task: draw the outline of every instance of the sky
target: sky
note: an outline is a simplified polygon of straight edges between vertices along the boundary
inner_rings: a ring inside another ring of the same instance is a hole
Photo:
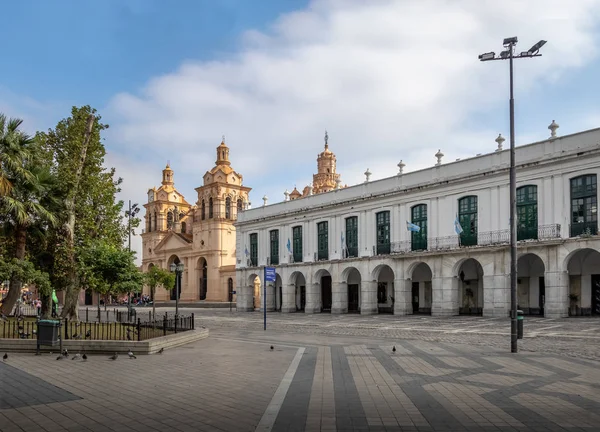
[[[193,205],[196,201],[194,188],[202,184],[202,175],[215,164],[215,149],[225,135],[233,168],[243,176],[253,206],[282,201],[284,190],[301,189],[311,181],[326,129],[342,182],[351,185],[364,181],[364,172],[368,167],[374,180],[397,174],[397,163],[403,159],[405,173],[435,165],[438,148],[445,154],[444,162],[494,151],[499,132],[508,139],[508,62],[478,62],[478,53],[501,50],[504,37],[519,36],[517,51],[525,51],[540,39],[548,40],[539,58],[515,60],[516,144],[521,145],[547,138],[552,119],[560,125],[558,136],[600,127],[600,56],[600,0],[506,0],[499,2],[492,0],[179,0],[175,3],[156,0],[106,0],[86,3],[79,0],[25,0],[4,3],[0,39],[6,43],[0,61],[0,112],[23,119],[26,132],[50,129],[70,114],[70,107],[90,104],[111,127],[105,132],[106,166],[115,168],[124,181],[120,199],[144,204],[148,188],[160,185],[161,171],[168,160],[175,173],[175,186]],[[142,241],[137,235],[132,243],[140,258]]]

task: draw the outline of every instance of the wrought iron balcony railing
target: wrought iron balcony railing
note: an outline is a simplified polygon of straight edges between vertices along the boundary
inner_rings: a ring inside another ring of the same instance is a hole
[[[574,223],[570,225],[570,237],[585,236],[590,236],[598,234],[598,224],[596,220],[591,222]]]

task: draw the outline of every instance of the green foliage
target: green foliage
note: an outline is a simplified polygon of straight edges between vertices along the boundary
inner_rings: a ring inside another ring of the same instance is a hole
[[[27,260],[21,260],[14,258],[9,260],[5,260],[0,256],[0,280],[10,280],[15,278],[26,284],[32,284],[36,286],[40,295],[49,295],[52,290],[48,274],[35,268],[34,264]]]
[[[30,179],[30,173],[24,168],[24,164],[29,155],[28,146],[32,143],[32,139],[26,134],[18,129],[23,121],[19,119],[10,119],[0,112],[0,198],[9,195],[12,191],[15,181],[26,179]]]
[[[172,290],[174,287],[176,277],[175,274],[168,271],[157,266],[152,266],[144,275],[144,282],[151,290],[153,294],[157,288],[161,287],[167,290]]]

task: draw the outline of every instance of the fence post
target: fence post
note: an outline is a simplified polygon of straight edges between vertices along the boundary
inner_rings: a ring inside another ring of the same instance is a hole
[[[141,341],[141,331],[140,333],[141,327],[141,320],[139,317],[137,320],[137,340],[140,341]]]
[[[89,309],[90,308],[86,307],[86,322],[89,322]]]
[[[163,319],[163,332],[166,337],[167,331],[167,315],[165,312],[165,315]]]
[[[193,331],[195,328],[195,320],[194,313],[192,313],[191,316],[192,321],[192,325],[191,326]]]

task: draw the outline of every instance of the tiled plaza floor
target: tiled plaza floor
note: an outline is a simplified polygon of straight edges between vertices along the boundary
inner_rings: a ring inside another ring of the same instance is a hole
[[[293,334],[272,329],[266,331],[221,328],[213,331],[208,339],[155,355],[111,361],[105,356],[93,356],[86,362],[68,360],[56,361],[56,355],[9,354],[8,362],[0,364],[0,431],[319,431],[600,431],[600,362],[540,352],[510,354],[508,350],[477,345],[419,340],[393,340],[370,337]]]

